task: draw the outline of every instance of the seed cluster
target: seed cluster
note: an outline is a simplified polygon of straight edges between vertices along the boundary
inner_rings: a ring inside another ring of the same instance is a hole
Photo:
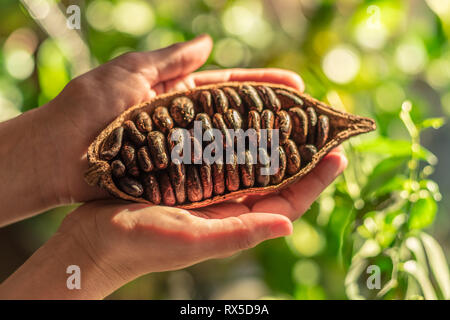
[[[171,206],[197,202],[217,196],[252,187],[263,187],[280,184],[283,180],[296,174],[312,160],[314,156],[330,139],[330,120],[327,115],[318,113],[315,108],[293,93],[286,90],[265,85],[242,84],[238,87],[218,87],[199,91],[194,94],[174,97],[167,105],[156,106],[150,114],[145,111],[138,112],[133,119],[124,121],[122,125],[114,129],[104,141],[99,156],[110,164],[111,172],[115,185],[122,191],[135,198],[143,198],[155,204],[162,204]],[[197,165],[199,155],[191,153],[192,164],[179,163],[171,160],[170,154],[180,140],[172,141],[175,135],[183,139],[182,135],[177,134],[177,130],[188,129],[191,133],[190,138],[191,150],[204,149],[214,138],[211,133],[213,128],[221,131],[223,147],[235,147],[230,159],[223,159],[222,163],[215,162],[211,163],[204,159]],[[227,129],[253,129],[256,135],[249,138],[244,152],[245,163],[238,165],[236,145],[232,140]],[[193,121],[200,121],[204,137],[208,142],[197,140],[193,133]],[[269,167],[275,156],[279,159],[276,172],[271,175],[264,175],[262,170]],[[271,147],[274,128],[279,130],[279,144],[271,154]],[[261,129],[267,129],[267,148],[259,148],[261,141]],[[247,147],[253,144],[258,148],[257,159]]]

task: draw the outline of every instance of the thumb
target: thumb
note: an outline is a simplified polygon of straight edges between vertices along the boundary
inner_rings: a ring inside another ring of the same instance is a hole
[[[239,251],[251,248],[264,241],[270,239],[286,236],[292,233],[292,222],[286,217],[280,214],[266,213],[248,213],[235,217],[231,217],[223,219],[212,219],[199,231],[203,238],[201,251],[205,253],[208,257],[219,257],[228,256]]]
[[[157,82],[168,80],[186,75],[196,70],[205,63],[212,49],[212,41],[209,35],[201,35],[187,42],[177,43],[165,48],[148,53],[149,55],[149,59],[154,65],[157,71],[158,77]]]
[[[126,62],[131,68],[145,76],[151,86],[161,82],[185,76],[196,70],[205,63],[212,49],[212,39],[207,35],[201,35],[189,41],[174,44],[168,47],[153,51],[147,52],[141,52],[133,53],[129,60],[133,60]]]
[[[130,52],[118,57],[111,62],[117,64],[133,73],[140,73],[149,83],[151,87],[160,82],[184,76],[196,70],[205,63],[212,49],[212,39],[207,35],[201,35],[189,41],[174,44],[168,47],[153,51],[145,52]]]

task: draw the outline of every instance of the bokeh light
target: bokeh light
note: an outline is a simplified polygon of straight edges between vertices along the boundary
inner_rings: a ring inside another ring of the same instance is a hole
[[[437,59],[431,62],[426,71],[426,78],[429,84],[437,89],[443,89],[450,84],[450,61],[449,56],[445,58]]]
[[[21,80],[28,78],[34,70],[34,60],[30,53],[21,49],[17,49],[19,50],[14,50],[7,53],[5,59],[6,68],[9,74],[15,78]]]
[[[291,236],[287,237],[287,241],[294,253],[304,256],[308,257],[313,256],[317,254],[324,248],[325,242],[322,235],[318,231],[318,230],[307,222],[303,220],[299,220],[294,223],[294,231]]]
[[[86,12],[86,16],[87,20],[92,27],[100,31],[110,31],[113,27],[113,15],[114,5],[110,1],[102,0],[95,0],[90,3],[87,8]]]
[[[355,50],[349,46],[345,45],[339,45],[328,52],[325,56],[322,63],[322,68],[325,74],[328,78],[334,82],[341,84],[345,84],[351,82],[355,78],[358,73],[360,66],[360,60],[359,56]]]
[[[222,28],[220,19],[218,19],[216,15],[210,14],[200,14],[194,18],[192,22],[192,31],[196,34],[209,33],[207,34],[214,35],[219,34]]]
[[[150,31],[153,27],[155,22],[153,10],[147,2],[135,0],[120,1],[114,8],[112,17],[114,26],[117,30],[122,32],[127,33],[138,36],[145,34]]]
[[[382,24],[378,24],[377,27],[372,26],[366,22],[362,22],[356,27],[355,34],[356,39],[360,45],[364,48],[368,49],[377,50],[383,48],[387,40],[387,36],[388,36],[386,28]]]
[[[396,63],[400,70],[407,74],[413,75],[418,73],[422,71],[426,65],[427,59],[427,54],[425,48],[423,44],[420,40],[416,39],[412,39],[402,42],[397,48],[395,54],[395,59]]]
[[[214,49],[214,58],[217,63],[223,67],[227,67],[246,66],[249,60],[250,56],[250,52],[243,43],[235,39],[231,38],[225,38],[217,42]]]
[[[243,6],[236,5],[231,7],[224,12],[222,20],[225,30],[230,33],[236,35],[243,35],[250,32],[255,26],[256,22],[258,18],[257,12],[253,12],[249,9]]]
[[[375,98],[379,108],[387,112],[396,112],[400,109],[402,102],[406,99],[405,93],[402,87],[395,82],[387,82],[380,85],[376,90],[375,94]]]
[[[441,99],[441,101],[443,108],[443,109],[448,116],[450,116],[450,92],[444,93]]]
[[[23,102],[23,97],[21,91],[17,87],[12,85],[4,79],[0,78],[0,121],[4,121],[14,117],[20,114],[20,108]]]
[[[426,0],[427,3],[434,12],[440,16],[445,17],[450,17],[450,0]]]
[[[225,11],[222,17],[222,22],[225,30],[231,34],[239,37],[246,43],[255,48],[264,48],[271,44],[273,33],[271,27],[264,19],[261,15],[262,13],[262,7],[260,2],[252,1],[243,3],[246,5],[234,5]]]
[[[313,286],[319,283],[320,277],[320,268],[318,264],[314,260],[308,259],[301,259],[295,264],[292,271],[294,280],[298,283],[309,286]]]
[[[159,28],[152,30],[149,34],[145,39],[145,46],[144,46],[146,50],[153,50],[165,47],[173,44],[177,42],[181,42],[185,40],[183,34],[174,30],[167,28]]]

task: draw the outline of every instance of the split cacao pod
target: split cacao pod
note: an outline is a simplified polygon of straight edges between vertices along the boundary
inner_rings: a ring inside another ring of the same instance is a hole
[[[242,82],[230,82],[198,87],[191,90],[160,95],[149,102],[131,107],[119,116],[102,131],[89,147],[87,155],[89,167],[84,177],[88,184],[101,186],[116,197],[137,202],[175,206],[188,209],[202,207],[242,196],[279,190],[300,179],[313,169],[329,151],[350,137],[374,130],[376,126],[374,120],[339,111],[305,94],[285,86],[268,83]],[[211,145],[224,147],[223,154],[213,147],[209,154],[214,156],[214,162],[204,154]],[[247,130],[244,136],[230,135],[231,130]],[[197,129],[201,130],[200,139],[192,133]],[[181,142],[191,148],[176,148]],[[273,171],[268,170],[272,163],[277,163]],[[183,136],[181,129],[185,129],[189,136]],[[176,162],[173,158],[174,154],[178,155]]]

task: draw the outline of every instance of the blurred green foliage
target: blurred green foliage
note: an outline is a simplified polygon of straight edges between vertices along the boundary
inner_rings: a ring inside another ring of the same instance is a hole
[[[148,275],[136,280],[115,292],[110,298],[156,299],[161,298],[214,298],[373,299],[450,298],[450,284],[447,260],[449,245],[449,200],[450,176],[448,169],[450,133],[445,122],[450,113],[450,0],[375,0],[371,1],[355,0],[235,0],[153,0],[31,1],[2,0],[0,14],[0,121],[48,102],[75,76],[124,52],[135,50],[153,50],[208,32],[214,39],[216,47],[204,68],[254,67],[277,67],[293,70],[302,76],[310,94],[340,109],[376,118],[378,131],[353,140],[344,144],[350,167],[336,183],[329,187],[301,220],[296,222],[293,236],[263,243],[255,249],[224,260],[206,262],[181,271]],[[62,218],[72,208],[60,208],[0,231],[0,236],[14,248],[1,251],[0,280],[4,279],[56,230]],[[66,9],[71,3],[81,6],[81,30],[70,30],[65,26]],[[381,287],[370,289],[371,278],[370,265],[379,266]]]

